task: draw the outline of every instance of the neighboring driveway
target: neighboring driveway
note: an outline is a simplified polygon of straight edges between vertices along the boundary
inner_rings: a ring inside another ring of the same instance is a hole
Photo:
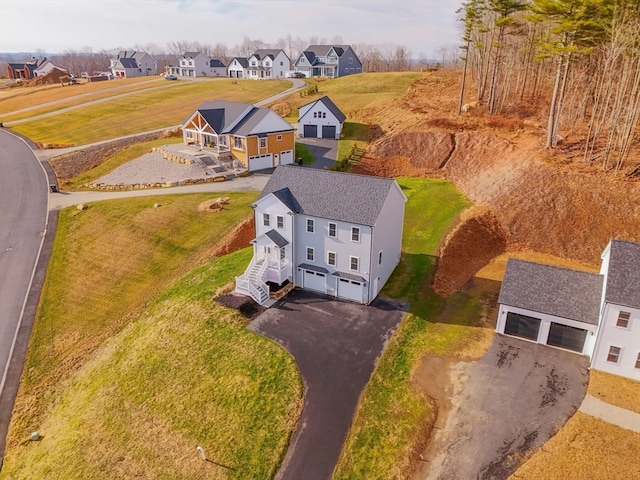
[[[326,167],[331,167],[337,159],[338,140],[330,139],[306,138],[299,138],[298,141],[303,144],[306,145],[315,158],[315,162],[308,166],[313,168],[322,169]]]
[[[442,428],[434,430],[421,471],[413,478],[432,479],[505,479],[513,473],[527,456],[536,451],[577,411],[585,395],[588,381],[588,357],[506,336],[496,335],[488,352],[482,359],[474,362],[460,362],[452,369],[453,393],[451,400],[452,407]]]
[[[304,404],[301,417],[285,458],[276,478],[284,480],[324,480],[330,478],[337,462],[345,438],[348,431],[360,396],[385,346],[402,317],[405,306],[399,302],[377,299],[369,306],[344,302],[294,289],[288,296],[254,320],[248,328],[276,341],[292,354],[302,375],[304,386]]]

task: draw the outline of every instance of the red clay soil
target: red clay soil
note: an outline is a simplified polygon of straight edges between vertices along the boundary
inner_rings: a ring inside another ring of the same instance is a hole
[[[640,165],[640,152],[636,151],[620,174],[616,175],[574,161],[570,164],[563,160],[563,151],[553,152],[552,156],[542,148],[543,136],[541,117],[522,119],[485,117],[477,110],[458,118],[455,114],[458,75],[450,72],[437,72],[411,86],[404,98],[373,109],[362,110],[353,114],[359,121],[377,124],[386,135],[370,146],[369,151],[351,171],[370,175],[436,177],[449,179],[473,202],[487,206],[501,225],[510,248],[521,248],[597,264],[603,249],[612,237],[640,242],[640,182],[624,175]],[[487,250],[492,251],[494,245],[488,245]],[[523,128],[514,132],[517,124]],[[443,76],[437,80],[431,76]]]
[[[463,287],[477,271],[498,255],[505,252],[507,248],[506,235],[499,222],[491,211],[485,208],[475,207],[464,212],[460,222],[457,226],[448,236],[440,251],[438,267],[434,282],[434,290],[439,294],[445,296],[451,295]]]
[[[227,236],[223,241],[218,243],[210,255],[213,257],[223,256],[249,246],[251,240],[255,239],[255,225],[253,215],[247,218],[231,232]]]

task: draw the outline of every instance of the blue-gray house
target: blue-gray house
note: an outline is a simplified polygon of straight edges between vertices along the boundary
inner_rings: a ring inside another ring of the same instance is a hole
[[[352,74],[362,73],[362,64],[350,45],[310,45],[299,55],[294,64],[295,71],[303,74],[308,78],[315,76],[324,77],[340,77]]]

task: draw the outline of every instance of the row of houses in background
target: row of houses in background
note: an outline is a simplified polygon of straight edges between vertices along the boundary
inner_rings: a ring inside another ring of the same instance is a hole
[[[292,71],[303,77],[339,77],[362,72],[362,64],[350,45],[310,45],[293,61],[293,71],[291,60],[282,49],[259,49],[248,57],[233,57],[227,66],[221,59],[210,58],[201,52],[185,52],[164,68],[164,74],[187,78],[202,77],[223,77],[253,79],[275,79],[290,76]],[[116,56],[110,59],[111,74],[116,78],[127,78],[158,75],[158,65],[155,59],[146,52],[136,51],[120,51]],[[32,58],[29,62],[9,64],[7,74],[8,78],[29,80],[37,76],[43,76],[53,67],[65,72],[64,68],[55,65],[45,58],[39,59]]]

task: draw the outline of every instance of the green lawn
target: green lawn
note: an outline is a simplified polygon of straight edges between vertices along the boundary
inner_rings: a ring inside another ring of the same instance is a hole
[[[448,298],[439,297],[429,287],[434,274],[437,248],[456,218],[470,203],[460,195],[451,183],[439,180],[400,178],[399,182],[407,198],[403,236],[403,256],[400,264],[383,290],[382,295],[408,300],[411,304],[409,314],[404,318],[379,362],[363,395],[333,479],[402,479],[410,477],[409,470],[420,452],[415,449],[425,440],[436,414],[435,405],[412,385],[412,376],[425,354],[461,357],[465,356],[486,338],[486,331],[481,328],[488,298],[493,292],[480,287],[475,287]]]
[[[8,478],[47,478],[55,471],[55,478],[212,478],[211,467],[196,461],[195,444],[204,445],[210,458],[234,467],[240,472],[236,478],[269,478],[278,466],[299,413],[301,385],[295,365],[289,355],[274,344],[244,330],[246,321],[238,314],[211,301],[216,291],[242,272],[252,256],[249,248],[222,259],[209,260],[211,251],[219,241],[249,214],[257,192],[225,193],[232,201],[221,213],[199,212],[198,205],[212,196],[203,194],[136,198],[90,204],[87,210],[66,209],[62,212],[12,423],[3,473]],[[45,437],[40,443],[29,443],[26,438],[36,429]],[[180,280],[175,281],[202,263],[206,264]]]
[[[291,86],[290,81],[269,81],[259,82],[248,80],[229,80],[194,82],[185,82],[174,87],[160,90],[142,91],[136,94],[99,103],[49,117],[17,125],[13,129],[35,141],[47,144],[82,145],[132,134],[179,125],[203,102],[218,99],[251,103],[285,90]]]
[[[246,321],[236,312],[217,305],[211,298],[243,271],[251,256],[250,248],[212,261],[207,258],[217,241],[249,214],[256,192],[227,194],[232,202],[221,214],[198,212],[197,205],[211,196],[205,194],[138,198],[92,204],[84,211],[68,209],[60,213],[59,227],[12,424],[3,473],[9,478],[43,477],[96,479],[109,478],[272,478],[280,464],[301,409],[302,385],[292,358],[278,346],[245,330]],[[379,363],[363,395],[334,478],[405,478],[419,440],[436,414],[432,404],[412,386],[411,376],[425,353],[460,356],[481,337],[480,323],[487,292],[472,289],[445,300],[429,289],[439,243],[461,211],[469,205],[450,183],[439,180],[400,178],[399,182],[407,198],[402,261],[382,293],[411,301],[411,306]],[[209,458],[223,467],[198,460],[195,445],[203,445]],[[44,438],[39,442],[28,442],[28,435],[37,429]]]

